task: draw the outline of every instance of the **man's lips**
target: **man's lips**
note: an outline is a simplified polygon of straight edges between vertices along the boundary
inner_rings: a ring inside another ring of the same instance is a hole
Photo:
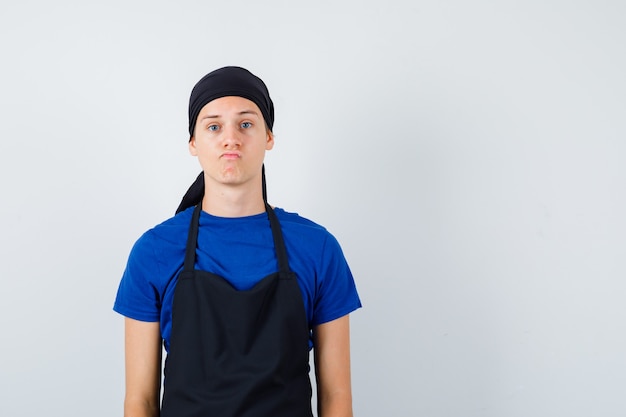
[[[236,152],[226,152],[221,155],[221,158],[226,159],[236,159],[240,158],[240,154]]]

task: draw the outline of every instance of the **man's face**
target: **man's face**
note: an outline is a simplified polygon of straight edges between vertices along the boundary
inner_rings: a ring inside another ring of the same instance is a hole
[[[253,183],[260,177],[265,151],[272,149],[274,142],[273,135],[266,130],[266,126],[261,112],[257,105],[248,99],[236,96],[228,96],[213,100],[203,107],[198,116],[193,136],[189,144],[190,153],[198,158],[205,173],[205,179],[209,187],[213,183],[225,184],[236,186]]]

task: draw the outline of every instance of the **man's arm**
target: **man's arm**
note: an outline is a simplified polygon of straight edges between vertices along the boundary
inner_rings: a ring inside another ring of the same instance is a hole
[[[161,340],[159,322],[144,322],[125,318],[125,357],[126,391],[124,405],[124,417],[158,417],[160,407],[159,403],[160,393],[161,357]]]
[[[353,417],[350,368],[349,314],[338,319],[316,326],[313,330],[315,367],[317,386],[318,410],[319,417]]]

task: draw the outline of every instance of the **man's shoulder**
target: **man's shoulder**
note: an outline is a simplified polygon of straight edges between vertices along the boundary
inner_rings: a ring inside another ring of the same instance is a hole
[[[334,236],[327,228],[316,222],[293,212],[288,212],[279,208],[275,210],[286,240],[302,245],[310,251],[320,251],[335,250],[339,248],[339,244]]]
[[[137,244],[145,246],[155,246],[157,247],[168,243],[178,245],[181,241],[186,242],[185,236],[187,235],[192,214],[194,208],[189,208],[165,220],[149,229],[138,239]]]
[[[276,207],[275,212],[281,224],[288,224],[293,227],[309,228],[313,230],[319,230],[317,231],[328,233],[325,227],[295,212],[289,212],[282,208]]]

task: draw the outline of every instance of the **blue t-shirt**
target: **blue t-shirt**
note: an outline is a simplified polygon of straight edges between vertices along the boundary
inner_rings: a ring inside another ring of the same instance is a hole
[[[164,345],[168,351],[171,332],[172,304],[177,278],[183,267],[186,244],[193,208],[189,208],[143,234],[132,248],[125,271],[121,280],[113,310],[127,317],[142,321],[159,322]],[[302,293],[307,318],[310,327],[337,319],[361,307],[360,301],[351,272],[337,241],[325,228],[296,214],[276,208],[275,212],[281,225],[290,267],[295,274]],[[227,218],[214,216],[201,211],[196,254],[196,269],[211,272],[224,278],[238,290],[250,289],[263,278],[277,271],[278,267],[269,221],[266,213],[238,218]]]

